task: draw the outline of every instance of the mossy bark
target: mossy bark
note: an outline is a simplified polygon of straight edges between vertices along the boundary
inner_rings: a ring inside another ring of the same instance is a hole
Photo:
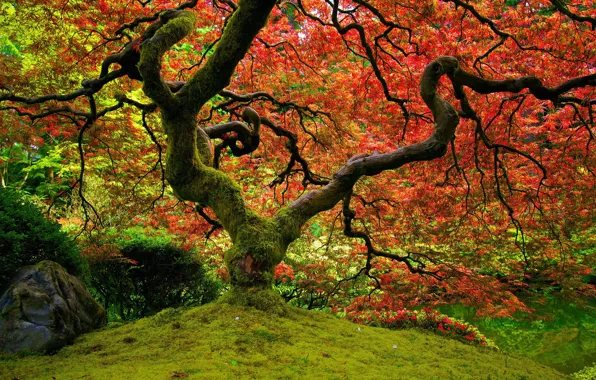
[[[459,122],[458,114],[451,105],[437,94],[436,87],[441,76],[446,75],[453,81],[460,72],[457,60],[452,57],[440,57],[428,66],[422,78],[421,95],[432,112],[436,122],[433,134],[424,141],[384,154],[373,155],[348,161],[325,187],[305,194],[288,207],[278,211],[272,219],[259,216],[247,206],[242,197],[240,187],[226,175],[212,167],[211,147],[208,135],[197,124],[198,112],[205,103],[228,85],[234,69],[246,53],[259,30],[265,25],[276,0],[240,0],[214,51],[205,64],[174,95],[161,77],[161,62],[163,54],[179,41],[194,30],[194,15],[188,11],[180,11],[168,16],[153,37],[143,42],[138,68],[144,81],[143,90],[160,108],[168,143],[166,177],[176,194],[182,199],[195,202],[212,209],[232,239],[233,245],[224,256],[230,276],[232,289],[223,301],[273,310],[283,310],[280,298],[271,292],[274,268],[283,258],[289,244],[299,236],[301,226],[314,215],[331,208],[348,194],[358,179],[365,175],[375,175],[385,170],[395,169],[408,163],[433,159],[444,155]]]
[[[297,232],[287,233],[288,216],[281,213],[274,218],[266,218],[258,215],[247,206],[242,196],[240,187],[224,173],[213,168],[210,138],[197,124],[198,112],[205,103],[227,85],[237,64],[244,56],[257,33],[264,26],[275,1],[271,0],[241,0],[236,11],[230,19],[214,52],[205,65],[176,94],[172,93],[161,77],[161,60],[164,53],[194,29],[194,16],[188,11],[180,12],[156,32],[154,37],[144,42],[141,49],[141,58],[138,68],[144,80],[143,90],[160,108],[163,126],[167,135],[167,152],[166,177],[176,194],[182,199],[195,202],[212,209],[232,239],[233,245],[225,254],[225,261],[229,272],[232,289],[224,299],[225,302],[279,311],[283,310],[281,297],[271,292],[274,266],[281,261],[293,236],[297,236]]]
[[[273,218],[266,218],[258,215],[247,206],[242,196],[240,187],[224,173],[211,167],[210,145],[204,132],[196,127],[196,116],[193,112],[183,111],[173,114],[162,111],[162,119],[167,135],[168,144],[166,177],[176,194],[183,199],[195,202],[212,209],[232,239],[233,245],[225,254],[225,260],[231,281],[232,293],[225,298],[229,302],[269,309],[275,304],[269,291],[272,285],[274,268],[284,257],[289,243],[298,235],[297,231],[291,231],[290,215],[281,212]],[[274,309],[280,309],[278,304]]]

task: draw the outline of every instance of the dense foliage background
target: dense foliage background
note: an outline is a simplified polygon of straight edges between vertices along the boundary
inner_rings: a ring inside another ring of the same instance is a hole
[[[438,56],[454,56],[465,71],[490,81],[536,76],[549,90],[577,78],[588,78],[554,98],[529,91],[481,93],[465,88],[467,108],[445,77],[439,84],[439,92],[459,110],[461,121],[446,156],[361,178],[355,185],[347,208],[342,204],[311,219],[275,271],[277,289],[290,304],[351,315],[455,305],[474,316],[533,318],[540,306],[560,301],[578,308],[580,314],[594,312],[596,253],[596,159],[594,148],[596,89],[596,5],[591,1],[468,1],[458,0],[352,1],[293,0],[278,3],[224,90],[208,102],[198,115],[201,128],[241,119],[242,108],[249,105],[277,128],[262,126],[259,148],[238,158],[227,148],[238,136],[230,133],[212,142],[222,146],[219,168],[238,183],[248,206],[268,217],[307,193],[325,186],[355,154],[384,154],[426,139],[436,122],[419,94],[420,79],[427,65]],[[81,81],[98,78],[103,60],[140,36],[162,10],[183,5],[198,17],[193,32],[164,55],[162,75],[166,81],[185,81],[206,64],[237,4],[231,1],[83,1],[27,0],[0,2],[0,179],[2,188],[18,191],[40,206],[72,233],[92,270],[90,283],[99,297],[121,318],[135,318],[167,306],[212,300],[218,291],[210,281],[203,283],[203,270],[223,282],[228,279],[222,256],[232,243],[210,210],[177,197],[164,181],[165,137],[156,108],[142,90],[140,81],[124,76],[108,82],[93,97],[98,116],[90,126],[85,122],[90,100],[83,96],[46,99],[35,98],[47,94],[72,94],[81,89]],[[3,190],[0,200],[0,238],[10,235],[9,243],[0,242],[0,283],[31,257],[60,257],[74,270],[79,256],[66,245],[25,255],[27,245],[62,244],[55,225],[40,223],[37,211]],[[148,279],[154,275],[206,292],[200,296],[183,289],[163,289],[176,300],[167,305],[148,305],[145,289],[156,289]],[[164,255],[175,272],[148,273]],[[593,339],[594,320],[584,320],[574,328]],[[132,242],[140,236],[181,248],[171,253],[170,246]],[[100,288],[117,278],[120,294]],[[583,346],[587,358],[594,358],[594,345]],[[406,261],[434,275],[412,272]],[[6,227],[21,219],[22,227]]]

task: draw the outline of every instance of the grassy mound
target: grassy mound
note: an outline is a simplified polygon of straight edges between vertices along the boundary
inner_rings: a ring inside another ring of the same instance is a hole
[[[211,304],[191,309],[167,309],[153,317],[87,334],[79,338],[74,345],[65,348],[52,356],[0,356],[0,379],[9,379],[117,379],[224,378],[291,379],[520,379],[555,379],[563,376],[554,370],[529,360],[509,356],[490,350],[471,346],[423,331],[411,330],[395,331],[358,325],[318,312],[309,312],[293,309],[283,318],[252,309],[219,304]]]

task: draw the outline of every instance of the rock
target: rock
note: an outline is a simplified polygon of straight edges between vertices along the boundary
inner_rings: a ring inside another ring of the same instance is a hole
[[[72,342],[78,336],[93,329],[100,327],[106,323],[106,314],[104,308],[93,299],[84,284],[77,278],[67,273],[65,269],[57,263],[45,260],[35,265],[22,268],[18,273],[0,299],[0,351],[18,352],[22,350],[45,353],[51,353]]]

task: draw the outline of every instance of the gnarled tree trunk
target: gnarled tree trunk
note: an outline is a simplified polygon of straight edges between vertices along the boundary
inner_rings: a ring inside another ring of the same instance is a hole
[[[160,28],[151,39],[143,42],[141,49],[141,59],[138,67],[144,81],[143,90],[160,108],[163,126],[167,135],[167,156],[166,177],[176,194],[183,199],[201,204],[212,209],[232,239],[233,247],[224,255],[230,277],[232,289],[225,297],[225,301],[271,309],[282,307],[281,298],[272,293],[273,268],[281,261],[292,238],[297,232],[292,232],[286,219],[280,214],[274,218],[261,217],[247,207],[241,195],[241,188],[226,175],[212,167],[210,138],[197,125],[197,115],[202,106],[227,85],[237,64],[244,56],[257,33],[265,24],[271,10],[275,4],[275,0],[244,0],[239,2],[238,7],[231,18],[213,54],[203,68],[196,73],[175,95],[161,78],[161,60],[164,53],[194,29],[194,16],[190,12],[180,11]]]
[[[232,239],[233,245],[224,256],[231,281],[231,290],[223,299],[227,302],[253,306],[274,311],[283,311],[282,298],[272,292],[273,269],[283,258],[289,244],[299,236],[300,227],[313,216],[334,206],[349,194],[356,181],[363,175],[374,175],[384,170],[396,168],[410,162],[431,159],[444,155],[459,120],[454,108],[436,94],[436,83],[443,74],[452,74],[458,67],[455,58],[444,57],[431,64],[425,72],[421,88],[422,96],[433,112],[436,122],[435,132],[423,142],[388,153],[351,160],[341,168],[332,181],[325,187],[308,193],[289,206],[278,211],[272,219],[259,216],[246,205],[241,195],[240,187],[225,174],[213,168],[209,137],[197,124],[197,115],[202,106],[226,86],[237,64],[244,56],[259,30],[264,26],[275,0],[241,0],[228,23],[214,52],[205,65],[174,94],[161,77],[161,60],[164,53],[193,30],[194,18],[191,12],[179,11],[173,16],[169,14],[163,25],[153,37],[143,42],[141,49],[141,59],[138,67],[144,81],[143,90],[160,108],[168,143],[166,177],[176,194],[183,199],[195,202],[212,209]]]
[[[231,291],[226,294],[223,301],[282,312],[284,308],[281,298],[271,290],[274,268],[284,257],[289,244],[299,236],[301,226],[318,213],[328,210],[343,200],[347,228],[351,221],[349,201],[354,184],[363,176],[372,176],[413,162],[431,160],[443,156],[454,136],[460,119],[454,107],[437,93],[437,83],[445,74],[453,85],[456,97],[460,101],[464,115],[473,116],[463,89],[465,85],[480,93],[502,92],[518,92],[527,87],[538,98],[554,98],[571,87],[565,84],[555,89],[545,89],[537,79],[528,77],[516,80],[490,81],[471,75],[462,70],[454,57],[439,57],[427,66],[421,78],[420,94],[432,113],[435,123],[434,131],[426,140],[382,154],[360,155],[354,157],[341,167],[328,184],[304,195],[287,207],[280,210],[271,219],[259,216],[247,206],[242,197],[240,187],[224,173],[213,167],[209,134],[197,125],[197,116],[202,106],[227,86],[235,67],[244,56],[258,32],[264,26],[275,0],[240,0],[215,49],[203,67],[174,93],[161,77],[161,60],[164,53],[194,29],[194,17],[192,13],[180,10],[167,14],[153,37],[143,42],[138,68],[143,80],[143,90],[160,108],[168,143],[166,177],[169,183],[180,198],[211,208],[232,239],[233,245],[224,256],[231,280]],[[405,262],[412,269],[408,257],[380,253],[375,250],[374,254]],[[575,86],[585,86],[593,80],[592,75],[570,82]],[[371,254],[370,241],[365,239]]]

